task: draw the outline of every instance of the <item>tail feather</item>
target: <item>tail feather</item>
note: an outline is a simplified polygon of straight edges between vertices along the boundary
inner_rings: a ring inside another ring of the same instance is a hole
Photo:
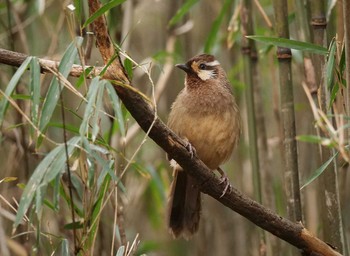
[[[174,179],[171,188],[168,206],[168,223],[170,231],[176,238],[182,235],[186,238],[188,238],[194,234],[198,230],[201,208],[201,203],[200,192],[193,178],[189,176],[183,171],[177,168],[174,172]]]

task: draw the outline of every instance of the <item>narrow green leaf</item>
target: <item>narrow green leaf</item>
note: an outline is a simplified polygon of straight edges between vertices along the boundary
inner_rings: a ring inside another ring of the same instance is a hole
[[[126,58],[124,62],[124,67],[130,80],[132,80],[133,74],[133,65],[132,61],[128,58]]]
[[[116,256],[123,256],[125,251],[125,246],[120,246],[118,249],[117,254],[116,252]]]
[[[41,211],[43,200],[44,202],[44,197],[45,197],[48,184],[49,183],[41,183],[36,190],[35,199],[35,213],[36,211],[37,215],[41,215]]]
[[[83,120],[80,126],[79,132],[81,136],[86,136],[86,135],[88,132],[89,125],[89,121],[94,111],[95,103],[99,87],[99,77],[95,77],[91,82],[87,96],[87,101],[88,101],[87,105],[85,109]]]
[[[338,154],[338,152],[337,152],[315,171],[311,176],[306,182],[303,186],[301,186],[300,190],[307,186],[311,183],[322,174],[333,160]]]
[[[83,223],[79,221],[75,221],[77,222],[72,222],[65,225],[64,224],[64,229],[68,230],[79,229],[83,228]]]
[[[123,112],[122,114],[121,104],[119,99],[116,93],[114,88],[110,82],[107,82],[106,85],[107,92],[111,100],[116,117],[119,125],[119,129],[121,133],[121,134],[124,138],[126,134],[125,124],[124,121]]]
[[[17,177],[6,177],[0,180],[0,184],[3,182],[7,183],[10,182],[14,181],[18,179]]]
[[[60,181],[60,176],[57,176],[52,183],[53,183],[53,206],[55,210],[58,210],[59,208],[60,190],[60,186],[61,184]]]
[[[32,104],[31,111],[31,115],[32,121],[37,127],[38,123],[40,98],[40,69],[39,60],[35,57],[34,56],[30,64],[31,76],[30,86],[31,90],[30,93]]]
[[[320,54],[324,55],[328,54],[328,50],[325,48],[321,46],[305,42],[298,41],[284,38],[269,37],[263,36],[245,36],[248,38],[256,41],[281,47],[289,48],[304,51],[308,51],[316,54]]]
[[[88,242],[87,247],[93,243],[96,234],[99,221],[97,220],[100,218],[100,214],[99,214],[102,209],[103,202],[109,187],[110,181],[110,177],[107,175],[98,193],[98,197],[93,207],[93,211],[91,217],[91,223],[93,224],[90,228],[90,232],[88,235]]]
[[[61,144],[50,152],[41,162],[37,167],[33,173],[24,189],[19,205],[16,217],[14,224],[14,229],[18,226],[33,200],[36,193],[40,193],[39,196],[43,198],[42,194],[46,192],[41,189],[61,173],[66,162],[65,151],[65,145]],[[68,146],[68,154],[71,155],[73,151],[77,146],[80,140],[80,137],[74,137],[67,142]],[[39,206],[41,205],[39,202]]]
[[[300,135],[296,137],[297,140],[310,143],[320,143],[324,140],[329,138],[327,138],[314,135]]]
[[[5,90],[4,94],[8,97],[10,97],[15,89],[17,85],[19,80],[25,71],[27,70],[30,63],[32,59],[32,57],[28,57],[22,64],[18,69],[11,79]],[[8,99],[4,97],[0,99],[0,126],[2,126],[3,121],[5,113],[8,107],[9,103]]]
[[[211,28],[210,32],[205,44],[204,51],[206,53],[211,53],[216,41],[217,41],[218,35],[218,33],[220,29],[220,27],[225,17],[225,14],[230,10],[229,6],[230,7],[232,0],[225,0],[220,12],[218,16],[214,21]]]
[[[102,15],[109,10],[121,4],[127,0],[113,0],[105,4],[99,9],[89,17],[83,25],[83,29],[84,28],[91,23],[96,19]]]
[[[329,107],[330,109],[335,100],[338,92],[339,90],[339,84],[337,81],[331,88],[331,95],[329,105]]]
[[[198,2],[200,0],[187,0],[176,13],[171,19],[169,22],[168,26],[172,26],[178,23],[186,13],[188,13],[192,6]]]
[[[93,142],[96,140],[98,133],[100,129],[100,123],[99,118],[100,120],[100,114],[103,107],[103,100],[105,85],[105,80],[101,80],[99,83],[97,95],[95,105],[94,113],[92,117],[92,140]]]
[[[310,143],[315,143],[323,145],[323,146],[334,147],[335,145],[334,141],[330,139],[325,137],[321,137],[313,135],[301,135],[296,137],[297,139],[297,140]]]
[[[69,241],[67,239],[63,239],[61,243],[61,248],[60,248],[61,253],[60,255],[64,256],[68,256],[70,255],[69,250]]]
[[[86,152],[87,161],[88,161],[92,164],[88,165],[88,170],[87,175],[88,173],[87,182],[87,187],[90,188],[93,186],[94,182],[95,169],[94,152],[93,153],[90,146],[92,146],[86,137],[82,137],[82,142],[83,140],[82,146],[83,148]]]
[[[74,125],[70,124],[66,124],[63,126],[63,124],[63,123],[50,122],[48,125],[50,127],[55,127],[63,129],[63,127],[66,129],[66,131],[68,131],[74,134],[74,135],[78,135],[79,133],[79,129]]]
[[[81,24],[82,20],[81,18],[82,6],[81,0],[74,0],[75,12],[76,16],[78,20],[79,24]]]
[[[80,88],[83,83],[88,75],[90,74],[94,67],[92,66],[88,67],[84,70],[84,71],[79,77],[75,84],[76,87],[79,88]]]
[[[326,66],[326,75],[327,87],[330,91],[331,90],[333,81],[334,81],[334,75],[335,59],[335,55],[336,45],[335,40],[332,40],[332,41],[330,45],[330,49]]]
[[[51,82],[48,92],[46,96],[43,104],[42,111],[39,123],[39,128],[42,133],[46,128],[48,123],[51,118],[58,101],[61,90],[61,86],[58,81],[56,77],[54,77]],[[65,77],[67,77],[70,71],[78,52],[76,47],[80,47],[83,41],[83,37],[77,37],[68,47],[66,51],[63,56],[58,68],[59,72]],[[37,143],[40,144],[40,141]]]
[[[346,67],[345,52],[345,47],[343,47],[339,63],[339,68],[341,76],[342,78],[343,76],[343,74]]]

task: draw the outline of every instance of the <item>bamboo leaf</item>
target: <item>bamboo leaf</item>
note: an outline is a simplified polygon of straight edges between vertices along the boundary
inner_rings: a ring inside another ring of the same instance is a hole
[[[17,177],[6,177],[0,180],[0,184],[4,182],[6,183],[14,181],[18,179]]]
[[[330,158],[314,172],[311,176],[306,182],[303,186],[301,186],[300,190],[306,187],[307,186],[320,176],[326,169],[329,165],[334,159],[338,154],[338,152],[335,154]]]
[[[67,239],[63,239],[61,243],[61,255],[63,256],[67,256],[71,255],[69,253],[69,241]]]
[[[88,242],[87,246],[91,245],[93,242],[97,231],[100,215],[101,217],[100,213],[102,210],[103,203],[110,183],[110,176],[107,175],[98,193],[98,197],[95,203],[94,204],[91,216],[91,220],[92,226],[90,227],[90,231],[88,235]]]
[[[46,128],[48,123],[51,118],[58,101],[61,89],[61,86],[58,81],[56,77],[54,77],[51,82],[48,92],[46,96],[43,104],[42,111],[39,123],[39,128],[42,133]],[[58,68],[58,71],[65,77],[67,77],[77,55],[77,47],[80,47],[83,41],[83,37],[77,37],[69,46],[63,56]],[[38,140],[38,144],[40,144],[41,140]]]
[[[326,72],[327,88],[330,90],[332,88],[332,84],[334,79],[334,74],[335,60],[335,56],[336,44],[334,40],[333,40],[330,45],[330,49],[328,58],[326,66]]]
[[[40,98],[40,69],[39,60],[35,57],[34,56],[30,64],[31,75],[30,88],[31,88],[30,95],[32,103],[31,112],[32,121],[37,127],[38,123]]]
[[[47,189],[43,190],[47,184],[57,177],[61,173],[66,162],[65,145],[61,143],[61,145],[52,150],[42,161],[37,167],[28,182],[24,189],[18,208],[16,218],[14,224],[13,224],[15,229],[20,223],[23,217],[26,213],[36,193],[42,199]],[[68,155],[70,156],[73,152],[80,140],[80,137],[74,137],[67,142],[68,146]],[[41,202],[37,202],[38,209],[36,208],[37,212],[40,211]]]
[[[111,100],[112,105],[118,122],[119,128],[120,131],[122,136],[125,137],[126,133],[125,125],[124,123],[124,119],[121,107],[120,101],[113,87],[110,82],[107,82],[106,85],[107,92]]]
[[[82,137],[86,135],[88,132],[89,125],[89,121],[91,117],[94,114],[95,104],[98,92],[99,86],[99,77],[95,77],[91,82],[88,93],[87,98],[88,103],[85,109],[83,120],[80,126],[79,132]]]
[[[75,11],[76,16],[79,22],[80,25],[81,23],[81,19],[82,21],[81,16],[82,8],[82,4],[81,0],[74,0]]]
[[[27,69],[29,65],[32,60],[32,57],[28,57],[22,64],[18,69],[11,79],[5,90],[4,94],[8,97],[10,97],[15,89],[17,85],[19,80]],[[3,97],[0,101],[0,126],[2,125],[5,113],[8,107],[9,103],[9,102],[6,97]]]
[[[117,254],[116,252],[116,256],[123,256],[125,251],[125,246],[120,246],[118,249]]]
[[[124,67],[130,80],[132,80],[133,74],[133,65],[132,61],[128,58],[126,58],[124,62]]]
[[[168,26],[172,26],[176,24],[181,20],[184,15],[188,13],[192,6],[198,2],[200,0],[187,0],[176,13],[171,19],[169,22]]]
[[[103,80],[99,82],[98,90],[96,99],[94,113],[92,117],[92,141],[95,141],[97,137],[100,127],[100,123],[99,121],[101,110],[103,107],[103,100],[105,85],[105,80]]]
[[[261,36],[245,36],[248,38],[260,42],[273,45],[275,46],[289,48],[297,50],[306,51],[312,52],[312,53],[325,55],[328,54],[328,50],[325,48],[321,46],[310,43],[293,40],[284,38],[271,37]]]
[[[84,72],[81,74],[75,84],[75,87],[80,88],[84,81],[86,81],[86,77],[90,74],[94,67],[92,66],[85,68]]]
[[[83,25],[83,29],[84,28],[106,12],[115,7],[121,4],[127,0],[113,0],[105,4],[88,18]]]
[[[300,141],[311,143],[321,143],[324,139],[328,139],[326,138],[314,135],[299,135],[301,136],[297,136],[296,139]]]
[[[225,1],[218,16],[214,21],[211,28],[209,35],[205,44],[204,51],[206,53],[211,53],[212,51],[213,46],[214,46],[216,41],[218,37],[218,33],[220,29],[220,27],[225,17],[225,15],[228,11],[232,0],[225,0]]]

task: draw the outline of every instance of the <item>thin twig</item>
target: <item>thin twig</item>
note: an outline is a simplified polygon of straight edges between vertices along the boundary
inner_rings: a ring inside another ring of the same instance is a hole
[[[61,86],[61,83],[59,83],[60,91],[61,112],[63,129],[63,135],[64,143],[66,158],[66,164],[68,179],[68,187],[70,199],[70,203],[72,218],[72,223],[74,224],[75,222],[75,212],[74,207],[75,207],[74,203],[73,194],[73,187],[71,177],[71,172],[69,162],[69,157],[67,141],[66,126],[65,116],[64,109],[64,104],[62,92],[63,86]],[[74,225],[73,229],[73,240],[75,251],[74,250],[75,255],[77,255],[80,249],[77,244],[77,238],[76,229]]]

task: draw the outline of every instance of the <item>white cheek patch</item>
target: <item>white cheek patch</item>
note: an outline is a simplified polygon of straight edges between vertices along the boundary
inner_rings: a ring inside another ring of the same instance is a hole
[[[220,65],[219,61],[215,60],[214,61],[206,63],[207,66],[212,66],[210,67],[215,66],[216,66]]]
[[[202,80],[204,81],[210,79],[215,78],[216,74],[215,74],[214,70],[200,70],[198,74],[198,77]]]

